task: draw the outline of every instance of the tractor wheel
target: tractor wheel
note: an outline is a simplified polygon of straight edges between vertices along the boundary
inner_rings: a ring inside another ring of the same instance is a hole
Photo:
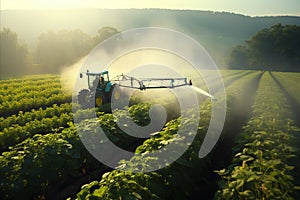
[[[121,97],[121,90],[119,86],[115,84],[111,87],[110,94],[110,101],[118,101]]]
[[[89,92],[90,94],[89,90],[85,89],[84,89],[80,91],[78,95],[78,102],[81,106],[83,108],[87,108],[89,103]]]
[[[95,97],[95,106],[98,107],[102,106],[102,105],[107,103],[106,97],[103,92],[96,92]]]

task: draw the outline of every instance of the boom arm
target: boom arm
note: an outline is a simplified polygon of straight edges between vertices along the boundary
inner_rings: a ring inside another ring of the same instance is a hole
[[[124,87],[143,90],[149,89],[162,88],[174,88],[183,86],[192,85],[192,81],[191,80],[187,81],[187,78],[156,78],[138,79],[134,77],[122,74],[117,76],[111,80],[109,80],[108,71],[104,71],[99,73],[92,73],[88,71],[85,73],[88,77],[88,83],[90,80],[90,76],[101,77],[105,75],[107,80],[106,81],[107,83],[112,85],[111,82],[113,82],[117,84],[122,87]],[[205,91],[199,88],[193,86],[192,88],[197,92],[209,97],[213,99],[215,99],[215,97],[214,97]],[[81,72],[80,74],[80,78],[84,77],[83,76]]]
[[[117,82],[119,86],[130,88],[134,88],[142,90],[148,89],[163,88],[173,88],[182,86],[187,85],[191,85],[191,81],[190,83],[188,83],[186,78],[154,78],[140,79],[140,80],[136,78],[122,74],[115,77],[112,81]]]

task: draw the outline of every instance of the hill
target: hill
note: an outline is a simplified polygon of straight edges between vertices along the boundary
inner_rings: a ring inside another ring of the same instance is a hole
[[[30,47],[35,47],[38,38],[41,33],[50,30],[54,31],[64,29],[80,29],[89,34],[94,35],[99,28],[106,26],[116,27],[120,31],[133,28],[149,26],[156,26],[174,29],[187,34],[195,39],[206,48],[218,65],[222,65],[231,48],[236,45],[242,43],[262,28],[267,28],[275,24],[280,23],[283,25],[288,24],[300,25],[300,17],[293,16],[253,17],[238,14],[222,12],[187,10],[146,9],[118,9],[114,10],[108,9],[73,9],[71,10],[1,10],[1,28],[5,27],[11,29],[17,33],[20,39],[29,44]]]

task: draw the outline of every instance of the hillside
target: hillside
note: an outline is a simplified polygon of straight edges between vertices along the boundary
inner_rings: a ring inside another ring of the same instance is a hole
[[[260,29],[269,27],[277,23],[286,24],[291,24],[300,25],[300,17],[288,16],[264,17],[252,17],[230,13],[223,13],[207,11],[177,10],[153,9],[127,9],[121,10],[99,9],[75,9],[71,10],[7,10],[1,11],[1,28],[6,27],[11,29],[16,32],[21,40],[25,42],[31,47],[35,47],[39,35],[43,32],[50,30],[54,31],[64,29],[80,29],[89,34],[94,35],[98,29],[104,26],[111,26],[120,30],[124,30],[138,27],[153,26],[164,27],[174,29],[180,31],[189,35],[201,43],[209,52],[216,62],[220,65],[224,63],[224,59],[231,47],[242,43]]]

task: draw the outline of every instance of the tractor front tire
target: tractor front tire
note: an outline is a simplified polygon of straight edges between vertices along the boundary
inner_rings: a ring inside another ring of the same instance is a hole
[[[102,105],[107,103],[107,100],[105,94],[102,92],[96,92],[95,97],[95,107],[99,107],[102,106]]]

